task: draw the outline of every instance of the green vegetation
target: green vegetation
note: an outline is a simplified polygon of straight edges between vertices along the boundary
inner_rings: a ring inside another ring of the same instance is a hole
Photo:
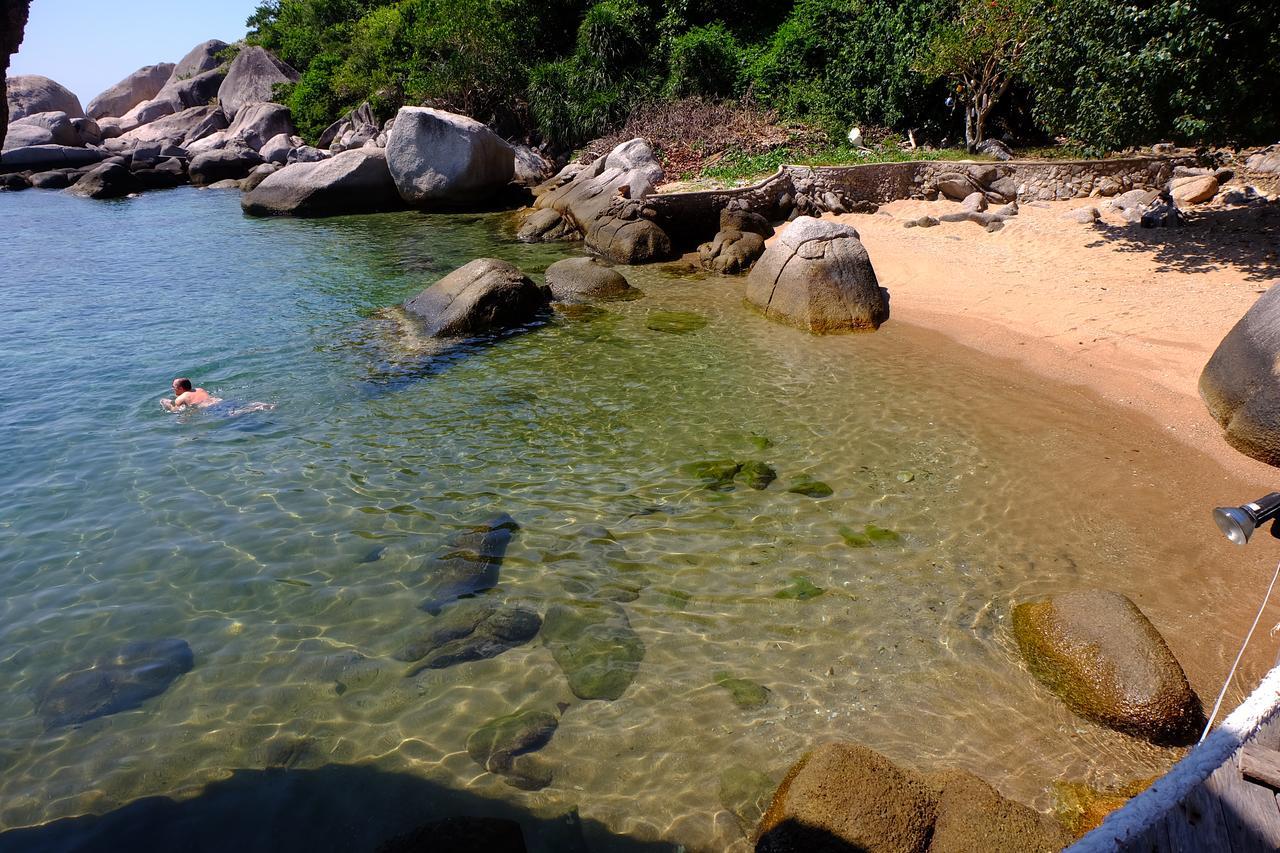
[[[381,118],[405,104],[426,103],[474,115],[505,135],[569,148],[618,130],[638,108],[689,98],[737,103],[824,131],[831,145],[856,125],[877,139],[886,132],[952,148],[990,135],[1008,137],[1021,147],[1047,144],[1059,136],[1092,153],[1161,140],[1201,143],[1271,142],[1280,134],[1280,111],[1269,108],[1280,80],[1280,32],[1268,0],[796,0],[790,2],[695,0],[266,0],[249,20],[251,42],[264,45],[302,73],[298,83],[281,91],[303,133],[312,138],[346,111],[367,100]],[[751,164],[724,157],[714,168],[722,176],[769,171],[767,164],[788,159],[786,140],[765,151],[748,150]],[[856,162],[850,149],[802,152],[812,161]],[[886,144],[872,158],[896,158],[896,145]]]

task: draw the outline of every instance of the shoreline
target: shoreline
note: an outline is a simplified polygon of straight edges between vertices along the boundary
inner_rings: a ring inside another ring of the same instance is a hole
[[[905,220],[961,209],[959,203],[904,200],[887,204],[876,214],[826,216],[857,228],[882,284],[891,294],[891,319],[939,333],[962,346],[994,358],[1011,361],[1033,374],[1088,390],[1119,408],[1149,417],[1170,437],[1214,460],[1229,476],[1267,492],[1277,489],[1277,469],[1232,449],[1199,395],[1197,385],[1201,370],[1223,337],[1266,289],[1280,280],[1280,265],[1256,264],[1246,270],[1228,260],[1188,257],[1181,265],[1164,260],[1180,251],[1179,244],[1203,236],[1185,233],[1195,228],[1213,234],[1214,223],[1201,220],[1178,229],[1141,232],[1147,246],[1126,238],[1135,230],[1104,218],[1094,227],[1062,219],[1065,212],[1096,205],[1098,198],[1023,205],[1021,216],[993,235],[969,223],[946,223],[934,228],[903,228]],[[1234,241],[1260,242],[1257,234],[1225,235],[1224,255],[1234,250]]]

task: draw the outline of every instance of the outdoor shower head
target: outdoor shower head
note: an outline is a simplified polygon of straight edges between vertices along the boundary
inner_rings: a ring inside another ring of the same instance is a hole
[[[1247,543],[1257,528],[1280,515],[1280,492],[1273,492],[1253,502],[1237,507],[1219,507],[1212,512],[1215,522],[1224,535],[1232,542],[1238,545],[1243,545]],[[1273,524],[1272,535],[1280,538],[1277,527]]]

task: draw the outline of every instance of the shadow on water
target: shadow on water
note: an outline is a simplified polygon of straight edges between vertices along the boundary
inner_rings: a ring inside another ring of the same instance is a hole
[[[679,849],[674,845],[614,835],[594,821],[580,821],[575,812],[544,819],[510,803],[444,787],[426,779],[362,765],[327,765],[314,769],[237,769],[230,778],[209,784],[196,797],[179,801],[165,797],[142,798],[106,814],[61,819],[41,826],[12,830],[0,834],[1,853],[144,853],[151,851],[274,853],[329,851],[436,851],[487,850],[504,853],[509,847],[492,847],[479,837],[453,845],[440,842],[443,836],[432,828],[394,845],[387,843],[444,819],[458,817],[498,819],[518,823],[527,849],[533,853],[665,853]]]
[[[1280,258],[1277,253],[1276,237],[1280,235],[1280,204],[1253,204],[1245,206],[1191,212],[1188,223],[1181,227],[1169,229],[1095,223],[1101,239],[1097,245],[1109,244],[1121,251],[1148,254],[1160,265],[1157,271],[1191,273],[1212,271],[1228,264],[1237,268],[1248,282],[1260,282],[1280,277]]]

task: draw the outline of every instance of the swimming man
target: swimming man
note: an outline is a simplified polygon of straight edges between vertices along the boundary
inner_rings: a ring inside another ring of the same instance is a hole
[[[171,401],[166,398],[160,400],[161,407],[170,412],[178,412],[189,407],[194,408],[205,409],[225,403],[222,399],[210,394],[203,388],[195,388],[189,378],[180,377],[173,380],[172,387],[176,398]],[[235,416],[252,412],[274,410],[274,404],[259,402],[244,404],[230,402],[217,411],[228,416]]]

